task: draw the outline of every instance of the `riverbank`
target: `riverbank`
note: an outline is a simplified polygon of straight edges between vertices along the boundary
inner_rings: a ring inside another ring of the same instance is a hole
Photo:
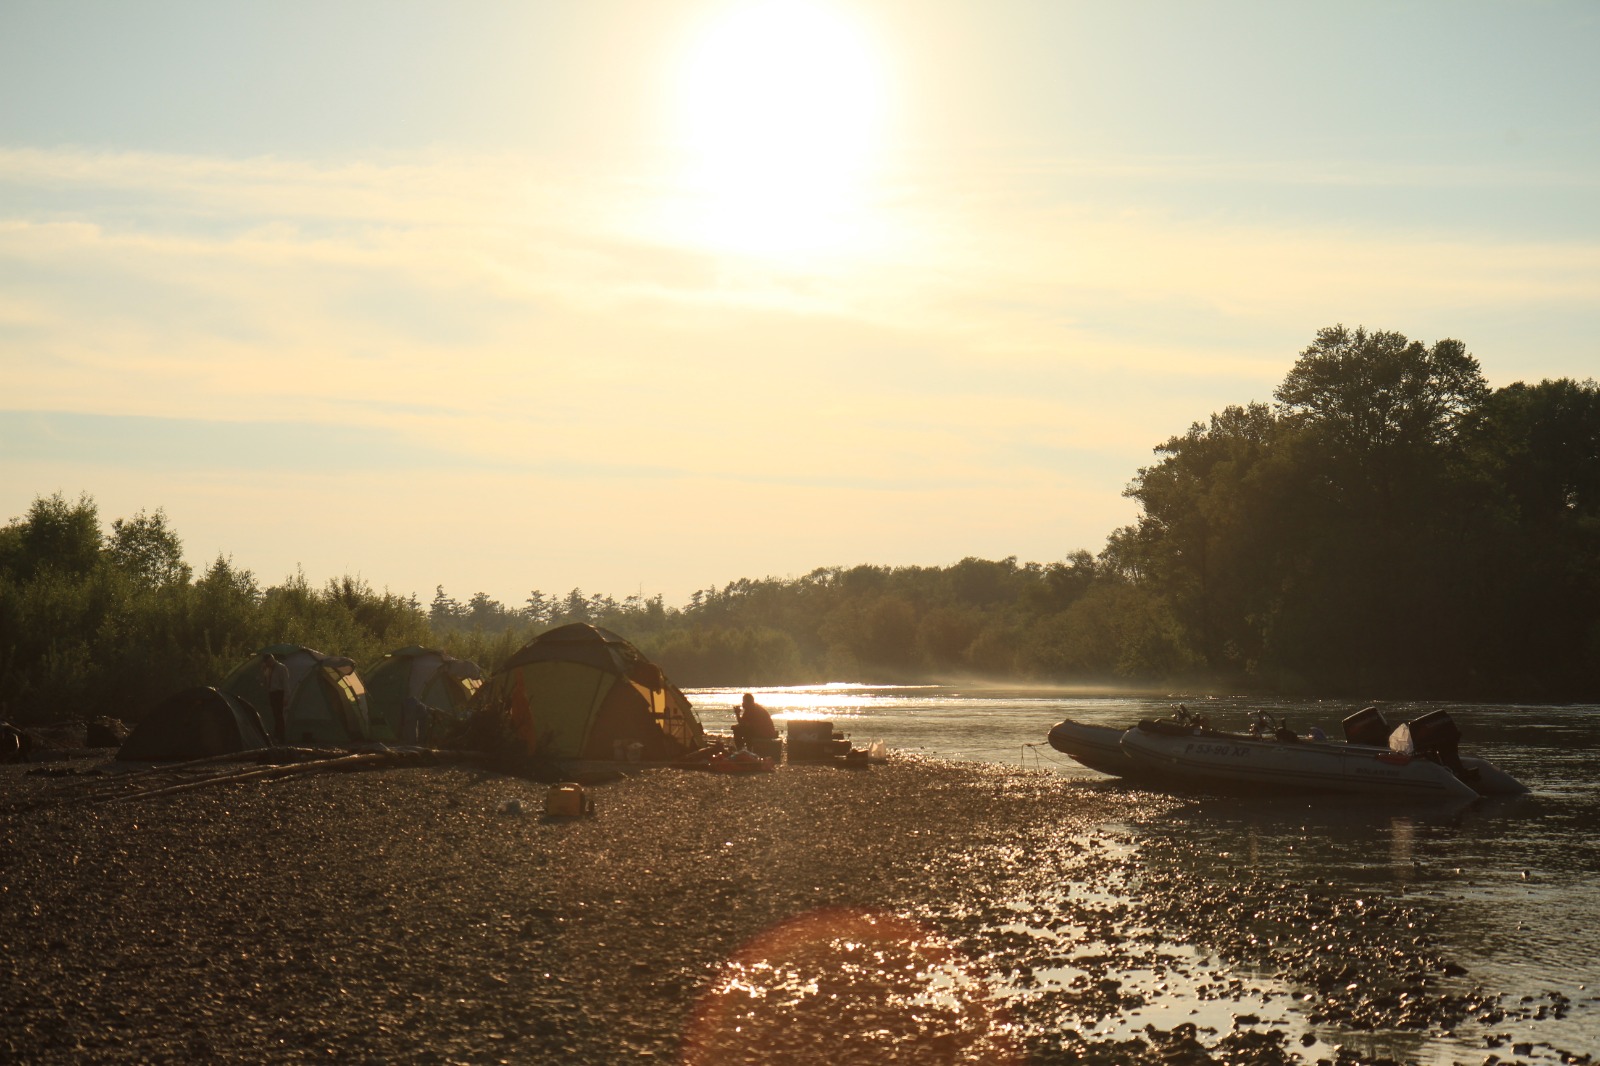
[[[1071,782],[1046,772],[897,756],[866,771],[802,765],[745,777],[655,768],[592,789],[594,816],[558,822],[541,817],[545,785],[451,763],[250,781],[143,799],[111,798],[133,787],[99,759],[0,768],[0,997],[0,1058],[15,1062],[228,1061],[674,1063],[1100,1063],[1384,1061],[1335,1040],[1403,1007],[1417,1026],[1446,1025],[1480,1007],[1435,982],[1459,967],[1430,953],[1425,936],[1394,938],[1383,930],[1427,921],[1400,901],[1342,901],[1333,887],[1289,891],[1241,883],[1230,900],[1131,851],[1113,827],[1176,808],[1170,797]],[[1261,1015],[1242,983],[1199,990],[1187,926],[1234,919],[1241,904],[1257,930],[1304,928],[1314,908],[1346,908],[1361,921],[1333,969],[1315,939],[1268,936],[1260,948],[1296,989],[1294,1025]],[[1237,1004],[1227,1025],[1185,1023],[1186,996],[1200,1007]],[[1160,978],[1165,994],[1132,982],[1134,969]],[[1058,945],[1041,955],[1041,930]],[[1361,988],[1341,983],[1355,967]]]

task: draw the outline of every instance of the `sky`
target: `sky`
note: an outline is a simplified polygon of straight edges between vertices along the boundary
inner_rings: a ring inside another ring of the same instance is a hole
[[[1138,514],[1124,490],[1162,442],[1229,405],[1267,400],[1319,328],[1341,323],[1467,343],[1491,384],[1600,376],[1600,7],[1590,0],[1297,3],[1026,0],[347,0],[324,2],[6,0],[0,7],[0,521],[23,516],[37,496],[92,497],[104,521],[162,509],[197,571],[223,555],[265,584],[354,576],[400,595],[488,596],[519,607],[532,590],[687,600],[695,589],[842,565],[946,566],[970,556],[1047,563],[1090,550]]]

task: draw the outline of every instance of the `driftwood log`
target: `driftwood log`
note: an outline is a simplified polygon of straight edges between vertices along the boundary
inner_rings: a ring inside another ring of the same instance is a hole
[[[213,785],[320,772],[350,769],[382,763],[397,764],[407,760],[399,752],[371,752],[345,755],[332,758],[286,764],[234,773],[210,776],[200,780],[128,793],[113,798],[112,801],[130,801],[174,794]]]

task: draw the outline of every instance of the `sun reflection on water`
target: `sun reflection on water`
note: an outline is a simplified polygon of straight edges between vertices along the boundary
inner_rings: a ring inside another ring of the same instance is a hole
[[[984,976],[942,937],[919,923],[885,913],[851,909],[827,909],[793,918],[755,937],[733,954],[698,1006],[685,1041],[684,1061],[688,1066],[771,1061],[1020,1063],[1006,1013],[993,1002]]]

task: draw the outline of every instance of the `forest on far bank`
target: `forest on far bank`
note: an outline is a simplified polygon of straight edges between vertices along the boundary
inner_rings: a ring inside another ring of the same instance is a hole
[[[1046,563],[968,558],[944,567],[826,566],[797,579],[740,578],[669,607],[661,599],[531,591],[523,604],[503,605],[481,592],[461,603],[439,588],[427,604],[346,575],[316,586],[302,574],[270,586],[223,555],[197,574],[184,562],[181,538],[159,507],[104,524],[92,497],[41,496],[0,531],[0,717],[23,723],[107,715],[131,719],[179,687],[217,683],[256,648],[279,642],[303,644],[369,665],[407,644],[441,647],[491,670],[540,631],[572,620],[596,623],[631,639],[682,687],[953,680],[1159,687],[1366,699],[1474,699],[1535,702],[1600,701],[1600,385],[1565,378],[1489,389],[1475,358],[1455,339],[1426,345],[1397,333],[1334,326],[1319,331],[1268,402],[1230,406],[1161,444],[1125,490],[1141,507],[1136,523],[1112,532],[1098,555],[1080,548]]]

